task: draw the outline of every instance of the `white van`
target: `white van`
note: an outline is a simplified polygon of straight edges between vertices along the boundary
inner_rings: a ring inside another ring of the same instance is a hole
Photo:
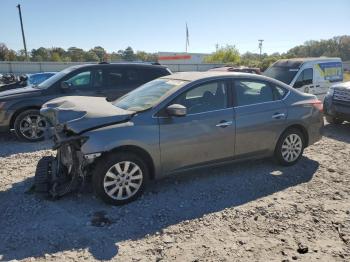
[[[298,89],[303,92],[316,95],[318,98],[323,100],[330,86],[338,82],[343,82],[343,66],[340,58],[322,58],[299,58],[278,60],[263,73],[264,75],[281,81]]]

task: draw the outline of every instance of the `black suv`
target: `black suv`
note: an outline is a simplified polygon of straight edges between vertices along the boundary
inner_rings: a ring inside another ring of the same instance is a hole
[[[43,140],[47,124],[44,118],[41,117],[39,111],[42,105],[51,99],[63,96],[100,96],[105,97],[110,101],[114,100],[143,84],[159,77],[171,74],[171,71],[166,67],[152,64],[124,63],[112,64],[104,63],[102,64],[89,64],[74,66],[68,68],[56,74],[47,80],[36,86],[32,86],[0,92],[0,132],[5,132],[13,129],[18,137],[23,140],[31,142]]]

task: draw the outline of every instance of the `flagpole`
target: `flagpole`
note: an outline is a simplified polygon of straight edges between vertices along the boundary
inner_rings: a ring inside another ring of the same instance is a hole
[[[187,47],[188,39],[187,41],[188,37],[188,32],[187,21],[186,24],[186,32],[185,45],[185,51],[187,54]]]

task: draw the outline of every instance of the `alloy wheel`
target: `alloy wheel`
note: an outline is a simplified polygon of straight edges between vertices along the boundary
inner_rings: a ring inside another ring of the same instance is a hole
[[[43,137],[44,136],[47,125],[47,124],[44,118],[39,115],[28,115],[20,121],[20,123],[19,127],[21,133],[26,139],[31,140],[39,139]]]
[[[136,163],[129,161],[122,161],[112,166],[107,172],[104,177],[103,186],[106,194],[113,199],[118,200],[125,200],[130,198],[136,194],[140,188],[142,184],[143,178],[143,174],[141,169]]]
[[[283,142],[282,147],[282,156],[284,160],[288,162],[292,162],[296,160],[300,155],[302,151],[303,142],[301,137],[299,135],[295,134],[291,134],[287,136]]]

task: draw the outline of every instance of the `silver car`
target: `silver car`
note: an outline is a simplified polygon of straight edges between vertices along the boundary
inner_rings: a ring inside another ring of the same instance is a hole
[[[44,105],[41,112],[53,126],[52,133],[57,153],[57,157],[46,157],[39,161],[35,178],[37,191],[48,191],[54,196],[61,196],[73,190],[90,176],[96,194],[106,202],[118,205],[132,201],[140,195],[148,182],[170,174],[204,166],[215,165],[245,159],[272,156],[282,165],[293,165],[301,158],[304,148],[320,140],[323,125],[322,104],[315,96],[302,93],[276,80],[262,76],[243,73],[217,72],[212,71],[179,73],[159,78],[145,84],[113,102],[107,102],[104,98],[94,97],[65,97],[52,100]]]

